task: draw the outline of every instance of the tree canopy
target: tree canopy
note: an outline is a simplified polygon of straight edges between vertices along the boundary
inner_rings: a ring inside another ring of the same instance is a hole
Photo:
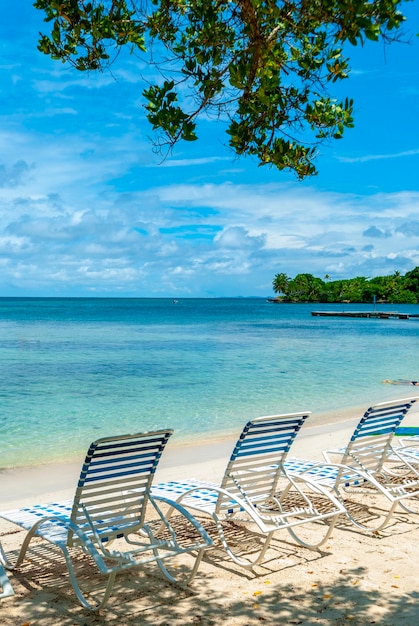
[[[276,274],[272,282],[274,292],[280,294],[279,301],[288,302],[342,302],[371,303],[375,297],[377,301],[399,304],[403,303],[412,304],[419,303],[419,266],[402,276],[398,271],[388,276],[380,276],[370,279],[360,276],[349,279],[331,281],[327,276],[324,280],[307,273],[298,274],[292,279],[284,273]]]
[[[197,121],[204,115],[225,121],[230,146],[237,155],[253,155],[260,164],[293,171],[300,179],[317,173],[314,162],[321,142],[342,138],[345,128],[353,127],[353,102],[349,98],[339,101],[330,92],[332,84],[349,76],[349,61],[344,51],[345,42],[355,45],[370,40],[393,40],[404,19],[399,7],[403,0],[66,0],[36,0],[34,6],[44,12],[51,29],[40,36],[39,49],[54,59],[71,64],[79,71],[95,71],[108,69],[123,48],[140,55],[155,68],[155,80],[144,88],[146,115],[156,134],[155,145],[164,152],[180,140],[192,141],[197,139]]]

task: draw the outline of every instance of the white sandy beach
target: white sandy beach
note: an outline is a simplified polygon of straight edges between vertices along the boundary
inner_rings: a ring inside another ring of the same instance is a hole
[[[266,562],[251,573],[237,567],[219,549],[208,552],[192,585],[187,589],[170,584],[162,578],[157,567],[150,565],[145,572],[120,575],[108,605],[98,615],[87,611],[78,604],[68,580],[63,559],[47,557],[42,564],[29,558],[10,578],[16,595],[0,601],[0,625],[5,626],[73,626],[154,624],[163,625],[200,624],[208,626],[222,623],[228,626],[240,626],[262,624],[379,624],[387,626],[405,625],[415,626],[419,619],[418,591],[419,559],[419,519],[398,510],[389,527],[379,534],[370,536],[343,525],[335,529],[329,542],[317,552],[297,546],[286,531],[278,533],[269,550]],[[44,466],[0,471],[0,503],[3,510],[38,502],[55,501],[72,497],[82,458],[79,463]],[[220,480],[235,437],[199,445],[167,445],[155,481],[191,477],[214,481]],[[334,416],[328,415],[317,418],[313,427],[307,424],[297,438],[291,456],[303,456],[320,460],[323,449],[345,444],[360,416],[360,410]],[[0,520],[0,538],[5,549],[15,554],[25,534],[15,526]],[[403,423],[404,426],[419,425],[419,408],[414,407]],[[403,393],[399,397],[416,394]]]

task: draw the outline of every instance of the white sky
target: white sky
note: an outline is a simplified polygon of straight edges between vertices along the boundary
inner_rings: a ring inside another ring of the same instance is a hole
[[[250,158],[237,159],[227,147],[222,121],[202,123],[200,141],[178,145],[172,156],[162,164],[153,152],[149,138],[151,131],[142,111],[141,63],[133,57],[113,66],[113,74],[84,75],[46,57],[36,50],[37,34],[43,27],[41,13],[25,3],[8,2],[4,8],[0,31],[0,296],[230,296],[272,295],[272,278],[280,271],[291,277],[302,271],[333,279],[407,272],[419,264],[419,38],[412,35],[411,44],[385,47],[381,43],[351,49],[352,76],[335,88],[335,95],[355,98],[355,129],[346,131],[345,138],[323,148],[317,160],[319,175],[302,183],[291,175],[260,167]],[[415,2],[405,5],[410,33],[419,31],[419,8]]]

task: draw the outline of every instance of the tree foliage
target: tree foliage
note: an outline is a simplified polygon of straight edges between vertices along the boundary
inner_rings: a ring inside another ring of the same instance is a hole
[[[342,137],[345,129],[353,126],[353,103],[351,99],[337,100],[329,93],[330,85],[348,76],[349,63],[343,49],[346,42],[356,45],[366,40],[393,39],[404,19],[398,7],[404,0],[41,0],[36,0],[35,7],[45,13],[45,21],[51,25],[49,33],[40,35],[39,49],[55,59],[70,63],[80,71],[103,70],[110,66],[121,49],[128,46],[132,52],[141,53],[156,70],[155,82],[144,89],[146,115],[157,135],[156,146],[169,148],[181,139],[191,141],[197,139],[197,120],[205,115],[225,121],[230,146],[239,155],[254,155],[260,164],[294,171],[299,178],[316,174],[314,162],[319,143]]]
[[[399,304],[403,303],[412,304],[419,303],[419,266],[402,276],[398,271],[388,276],[380,276],[370,279],[360,276],[349,279],[332,281],[319,278],[307,273],[299,274],[292,278],[288,277],[285,273],[276,274],[272,282],[274,292],[280,295],[280,301],[289,302],[328,302],[332,303],[341,302],[371,303],[375,297],[377,301]]]

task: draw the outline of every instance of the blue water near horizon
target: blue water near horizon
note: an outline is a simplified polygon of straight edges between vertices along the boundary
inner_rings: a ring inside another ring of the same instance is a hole
[[[326,317],[312,317],[313,309],[344,310],[372,310],[372,305],[342,305],[272,304],[261,298],[180,299],[124,298],[0,298],[0,432],[1,450],[0,467],[14,467],[46,462],[79,459],[92,439],[118,433],[137,432],[169,427],[175,430],[174,440],[182,443],[238,432],[247,419],[258,416],[300,410],[312,410],[313,415],[371,404],[388,399],[413,395],[411,387],[384,385],[383,379],[417,379],[419,319],[385,320]],[[419,314],[419,305],[377,305],[377,309]]]

